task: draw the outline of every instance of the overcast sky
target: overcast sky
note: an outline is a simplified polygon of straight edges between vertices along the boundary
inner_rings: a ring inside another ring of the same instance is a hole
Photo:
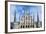
[[[42,19],[42,9],[41,11],[42,7],[40,6],[36,6],[32,5],[34,6],[30,5],[31,6],[27,5],[10,5],[10,13],[11,17],[10,15],[10,21],[13,22],[14,21],[14,17],[15,13],[14,15],[15,11],[16,11],[16,21],[19,21],[19,16],[24,15],[24,10],[27,10],[28,13],[30,10],[30,14],[32,17],[34,13],[35,22],[36,20],[37,22],[37,11],[38,13],[40,22]]]

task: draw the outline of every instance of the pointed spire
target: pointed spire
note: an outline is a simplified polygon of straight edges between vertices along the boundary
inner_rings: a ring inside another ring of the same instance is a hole
[[[34,27],[34,12],[33,14],[33,29]]]
[[[38,29],[39,18],[38,11],[37,14],[37,24],[36,25]]]
[[[14,13],[14,22],[16,22],[16,10]]]

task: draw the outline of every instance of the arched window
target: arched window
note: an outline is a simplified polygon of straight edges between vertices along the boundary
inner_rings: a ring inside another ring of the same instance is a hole
[[[23,27],[24,29],[24,24]]]
[[[22,24],[21,27],[22,29]]]
[[[27,24],[26,27],[27,29]]]

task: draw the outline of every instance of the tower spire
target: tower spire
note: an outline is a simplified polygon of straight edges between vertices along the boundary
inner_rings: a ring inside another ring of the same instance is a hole
[[[14,22],[16,22],[16,10],[14,13]]]
[[[34,26],[34,12],[33,14],[33,28]]]
[[[39,18],[38,11],[37,14],[37,24],[36,25],[38,29]]]

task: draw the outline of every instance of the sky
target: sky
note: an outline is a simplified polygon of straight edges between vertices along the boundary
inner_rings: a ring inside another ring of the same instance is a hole
[[[42,7],[40,6],[36,6],[32,5],[28,6],[30,5],[15,5],[11,4],[10,7],[10,21],[13,22],[14,20],[15,10],[16,12],[16,21],[19,21],[19,16],[24,15],[24,12],[28,12],[30,11],[30,15],[33,16],[34,14],[34,18],[36,22],[37,20],[37,11],[38,13],[40,22],[42,19],[42,9],[41,11]],[[25,10],[26,10],[27,11],[25,11]]]

